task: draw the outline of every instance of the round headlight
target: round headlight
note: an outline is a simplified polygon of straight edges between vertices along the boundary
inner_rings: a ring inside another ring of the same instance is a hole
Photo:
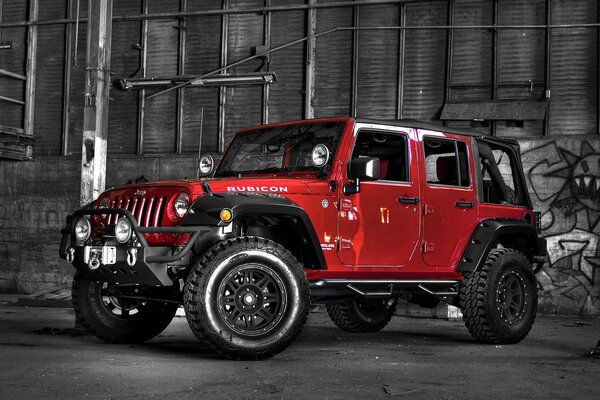
[[[91,226],[90,221],[86,218],[81,218],[76,222],[74,231],[76,239],[79,241],[83,242],[89,239],[89,238],[91,234]]]
[[[200,159],[199,164],[199,170],[202,175],[208,175],[213,171],[214,167],[214,161],[213,157],[209,155],[205,155]]]
[[[132,228],[131,224],[127,218],[123,217],[123,218],[119,219],[115,226],[115,237],[119,243],[126,243],[131,239],[132,235]]]
[[[183,218],[186,214],[189,208],[190,198],[190,196],[185,192],[183,192],[179,194],[174,203],[174,211],[176,216],[180,218]]]
[[[320,168],[324,166],[328,162],[330,154],[329,149],[323,144],[317,144],[312,151],[311,157],[313,165]]]

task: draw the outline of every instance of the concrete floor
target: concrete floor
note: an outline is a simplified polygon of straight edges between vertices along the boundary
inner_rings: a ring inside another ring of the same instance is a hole
[[[549,317],[539,317],[530,336],[520,344],[508,346],[480,345],[473,341],[461,321],[452,321],[396,317],[384,331],[371,335],[346,333],[336,328],[323,312],[312,313],[300,338],[285,352],[269,360],[256,362],[239,362],[220,359],[199,346],[190,330],[184,317],[177,317],[163,334],[144,345],[106,345],[90,336],[71,331],[75,321],[72,310],[65,308],[20,307],[0,300],[0,399],[146,399],[150,398],[187,399],[299,399],[400,398],[423,399],[600,399],[600,359],[586,356],[600,338],[600,318],[588,319]]]

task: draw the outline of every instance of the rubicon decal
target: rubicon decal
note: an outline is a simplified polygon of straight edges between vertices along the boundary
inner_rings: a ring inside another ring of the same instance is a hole
[[[288,192],[288,187],[276,186],[232,186],[227,188],[227,192],[266,192],[279,193]]]

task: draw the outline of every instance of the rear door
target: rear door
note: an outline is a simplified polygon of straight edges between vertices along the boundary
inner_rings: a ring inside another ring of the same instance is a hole
[[[422,252],[425,263],[431,266],[444,267],[450,268],[457,264],[469,240],[477,222],[477,196],[474,180],[474,165],[472,161],[472,151],[470,138],[454,135],[426,131],[421,133],[420,151],[424,161],[421,165],[423,179],[421,179],[423,198],[423,237]]]

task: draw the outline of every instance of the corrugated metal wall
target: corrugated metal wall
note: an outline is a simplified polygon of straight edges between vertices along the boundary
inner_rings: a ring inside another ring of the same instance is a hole
[[[0,42],[9,42],[14,43],[13,47],[9,50],[0,50],[0,68],[21,75],[25,75],[27,46],[27,30],[24,26],[23,27],[11,28],[0,29]],[[23,128],[23,105],[0,101],[0,125],[4,125],[17,128]],[[25,83],[24,81],[11,78],[0,75],[0,95],[18,100],[23,101],[25,97]],[[1,9],[1,21],[23,21],[27,19],[27,8],[18,3],[8,2],[3,2]]]
[[[444,87],[445,75],[446,40],[446,32],[442,30],[409,30],[406,34],[404,91],[404,105],[403,118],[409,118],[425,120],[432,120],[439,119],[444,103],[445,91]],[[407,26],[438,25],[447,25],[447,6],[445,1],[432,2],[408,4],[406,9],[407,15]]]
[[[598,110],[598,28],[578,28],[570,29],[566,28],[552,30],[552,84],[551,123],[554,134],[566,135],[592,133],[598,132],[597,124]],[[580,23],[598,22],[598,0],[577,0],[568,2],[557,0],[552,0],[552,13],[553,23],[559,24]]]
[[[304,87],[306,67],[306,43],[303,42],[271,54],[270,68],[276,72],[280,83],[271,86],[269,96],[269,121],[278,121],[302,119],[304,110]],[[278,46],[293,40],[302,38],[306,36],[306,20],[304,11],[293,11],[291,12],[280,12],[272,13],[271,32],[271,47]],[[289,5],[290,1],[281,0],[273,3],[273,5]]]
[[[360,31],[358,47],[359,51],[357,97],[357,116],[362,117],[393,119],[397,117],[398,97],[399,63],[399,31],[389,30],[381,30],[377,31]],[[391,5],[359,6],[359,26],[363,27],[372,26],[400,26],[400,6],[396,4]]]
[[[352,32],[342,31],[318,38],[316,52],[316,83],[314,104],[316,117],[351,115],[352,70],[352,43],[353,37]],[[317,33],[336,27],[353,25],[353,8],[347,7],[345,8],[330,8],[318,10],[317,15]],[[336,0],[327,0],[320,3],[333,2]]]
[[[489,29],[457,29],[453,31],[451,64],[447,63],[449,32],[445,29],[407,29],[402,49],[399,30],[342,31],[319,37],[316,42],[315,98],[313,104],[316,116],[349,115],[352,111],[352,94],[356,91],[356,114],[361,117],[396,118],[399,104],[398,86],[404,91],[402,117],[435,120],[446,101],[488,101],[493,99],[494,31]],[[146,76],[174,76],[178,74],[181,22],[185,23],[185,48],[184,71],[185,75],[199,75],[221,67],[221,47],[227,47],[226,61],[230,63],[255,54],[256,48],[268,44],[272,47],[306,36],[308,10],[298,10],[192,17],[148,20]],[[227,88],[223,106],[224,126],[219,126],[219,88],[191,88],[183,90],[181,153],[197,153],[200,130],[200,110],[204,106],[203,151],[218,152],[221,127],[226,144],[236,129],[261,122],[264,118],[273,121],[302,118],[305,111],[306,41],[270,55],[270,63],[257,59],[232,69],[229,73],[264,71],[268,68],[278,74],[279,82],[269,87],[267,104],[262,86]],[[552,29],[551,33],[550,104],[549,135],[598,133],[598,27]],[[451,19],[455,25],[490,25],[494,23],[494,0],[439,0],[429,1],[317,9],[317,33],[336,27],[399,26],[403,18],[408,26],[446,25]],[[109,154],[135,154],[138,147],[138,131],[143,131],[142,153],[174,154],[178,146],[177,120],[178,108],[176,91],[146,101],[143,129],[138,125],[139,92],[112,89],[109,116]],[[63,135],[63,91],[65,64],[65,34],[73,25],[56,23],[39,27],[38,73],[36,84],[35,155],[60,154]],[[497,35],[497,100],[542,99],[546,78],[546,29],[499,29]],[[114,79],[141,75],[142,20],[114,22],[111,66]],[[81,22],[79,32],[77,64],[71,68],[67,153],[80,153],[85,75],[86,23]],[[499,0],[497,18],[499,25],[546,24],[546,0]],[[552,24],[598,23],[598,2],[594,0],[551,1]],[[26,27],[2,28],[0,41],[12,41],[21,44],[9,50],[0,50],[0,68],[25,75]],[[187,1],[187,11],[220,9],[226,4],[237,9],[308,4],[308,0],[212,0],[203,2]],[[28,0],[1,0],[2,22],[27,21]],[[68,0],[40,1],[40,20],[65,19],[69,13]],[[498,135],[540,135],[544,133],[544,121],[526,121],[522,128],[506,127],[501,121],[494,126]],[[0,101],[0,124],[23,127],[23,107]],[[114,16],[142,14],[145,0],[120,0],[114,2]],[[0,77],[0,95],[24,99],[24,82]],[[180,11],[180,1],[146,0],[150,14]],[[356,84],[353,88],[353,40],[358,37]],[[225,43],[221,43],[223,18],[229,19]],[[87,17],[87,2],[81,1],[81,17]],[[332,3],[340,0],[318,0],[317,4]],[[529,92],[528,80],[534,82],[533,94]],[[399,68],[402,50],[404,73]]]

